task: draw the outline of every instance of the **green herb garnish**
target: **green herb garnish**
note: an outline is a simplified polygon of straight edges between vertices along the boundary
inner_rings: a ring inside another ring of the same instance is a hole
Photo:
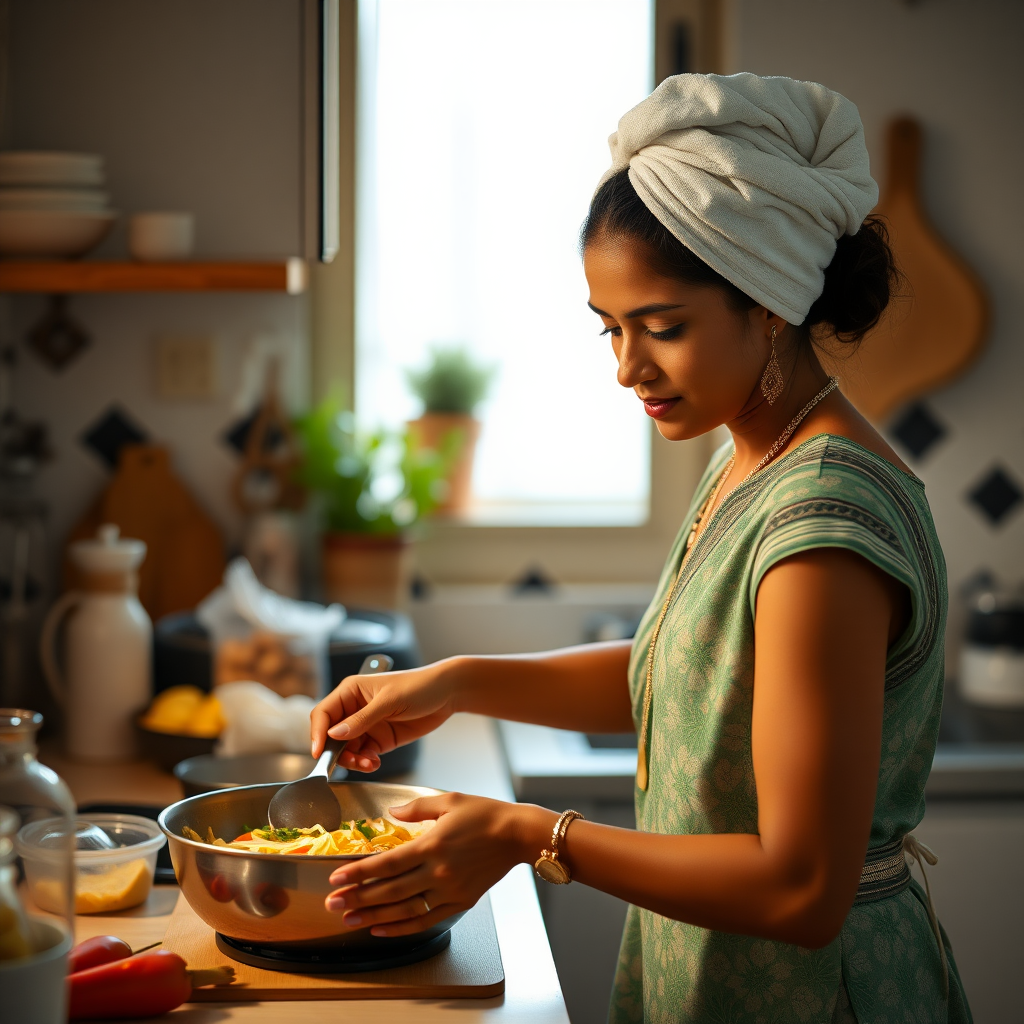
[[[376,837],[377,833],[367,824],[365,819],[359,819],[354,824],[355,829],[363,835],[368,841],[373,839]]]
[[[251,830],[253,835],[261,838],[279,842],[291,842],[300,838],[303,834],[300,829],[291,829],[287,828],[275,829],[269,826]]]

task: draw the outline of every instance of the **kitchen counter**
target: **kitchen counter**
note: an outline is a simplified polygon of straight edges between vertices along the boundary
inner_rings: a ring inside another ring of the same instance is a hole
[[[515,722],[500,722],[498,726],[517,799],[547,805],[551,798],[632,802],[636,767],[636,745],[626,748],[593,748],[584,734]],[[1006,798],[1024,798],[1024,743],[975,743],[939,742],[926,788],[927,799]]]
[[[438,1024],[457,1020],[462,1024],[512,1024],[569,1024],[529,867],[521,864],[491,890],[490,897],[506,980],[505,995],[491,999],[332,1001],[185,1004],[168,1018],[176,1024],[262,1024],[275,1024],[301,1011],[304,1016],[373,1018],[375,1024]],[[505,800],[514,799],[493,722],[479,716],[457,715],[424,740],[417,769],[394,781],[460,791]],[[177,781],[148,763],[87,765],[71,762],[44,748],[41,758],[67,781],[78,802],[169,803],[181,798]],[[155,887],[145,905],[118,914],[82,916],[76,919],[76,941],[100,934],[117,934],[136,948],[162,939],[179,892],[176,886]]]

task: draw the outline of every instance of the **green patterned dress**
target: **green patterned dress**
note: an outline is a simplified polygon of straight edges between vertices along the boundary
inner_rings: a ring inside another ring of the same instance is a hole
[[[825,433],[809,439],[728,494],[690,554],[679,591],[665,619],[654,659],[650,721],[650,786],[636,794],[637,829],[664,834],[757,833],[757,801],[751,751],[755,597],[760,580],[773,564],[794,553],[821,546],[853,550],[910,588],[913,621],[891,650],[886,665],[882,755],[869,848],[874,850],[899,840],[916,826],[924,814],[924,791],[937,737],[941,705],[946,588],[945,567],[921,481],[850,440]],[[759,1024],[819,1024],[856,1018],[858,1024],[937,1024],[972,1020],[949,947],[949,996],[944,998],[941,961],[921,889],[914,882],[898,894],[854,905],[837,939],[820,950],[700,928],[630,906],[610,1011],[611,1022]],[[664,570],[658,591],[637,632],[630,665],[630,691],[638,730],[651,631],[677,573],[688,528],[731,453],[731,443],[716,453],[705,473]]]

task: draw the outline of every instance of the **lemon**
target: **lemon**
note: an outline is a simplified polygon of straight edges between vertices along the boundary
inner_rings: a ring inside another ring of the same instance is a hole
[[[214,738],[220,735],[226,725],[220,702],[216,696],[208,695],[198,706],[187,726],[186,732],[190,735],[200,737]]]
[[[14,959],[31,955],[34,952],[22,931],[23,923],[19,914],[11,907],[0,902],[0,961]]]
[[[106,913],[123,910],[140,904],[147,898],[151,884],[147,861],[142,858],[119,865],[102,873],[79,873],[76,882],[75,912],[81,914]]]
[[[156,696],[140,722],[144,727],[155,731],[176,734],[187,732],[188,724],[205,699],[205,694],[197,687],[185,685],[168,688]]]

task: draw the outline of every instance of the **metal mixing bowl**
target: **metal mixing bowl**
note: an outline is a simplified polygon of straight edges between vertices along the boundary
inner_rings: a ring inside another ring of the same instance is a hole
[[[186,825],[205,836],[208,825],[216,836],[229,841],[250,827],[266,824],[269,802],[283,783],[274,783],[217,791],[185,799],[166,808],[159,816],[159,824],[167,836],[172,861],[182,893],[197,915],[216,931],[234,940],[295,950],[306,948],[343,948],[354,953],[378,949],[383,956],[417,946],[448,931],[463,914],[459,914],[412,936],[380,937],[371,935],[368,928],[346,929],[341,914],[327,911],[323,902],[332,888],[328,876],[342,863],[372,855],[326,856],[263,854],[217,847],[183,838],[182,829]],[[338,782],[330,784],[341,805],[344,820],[387,816],[388,808],[422,796],[440,795],[441,790],[389,783]]]

